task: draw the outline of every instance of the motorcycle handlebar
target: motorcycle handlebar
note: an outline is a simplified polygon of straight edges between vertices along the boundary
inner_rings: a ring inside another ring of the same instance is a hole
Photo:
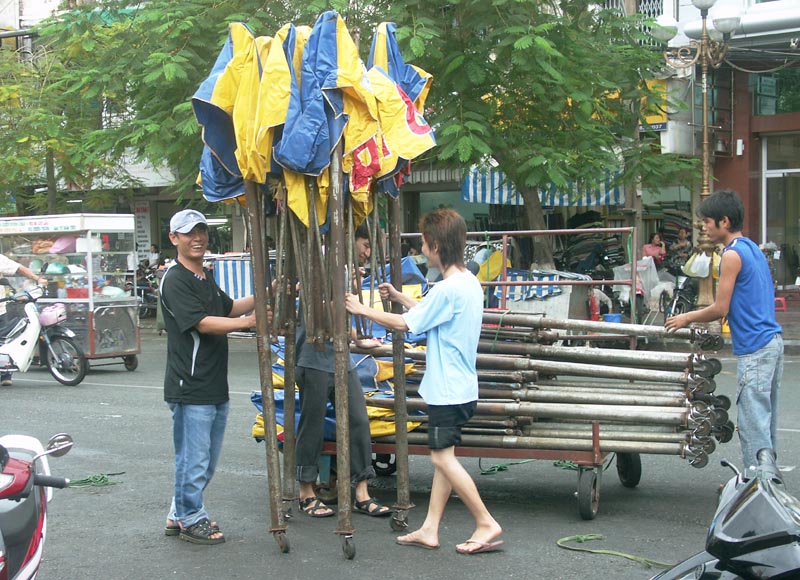
[[[50,487],[62,489],[68,487],[70,480],[65,478],[35,473],[34,476],[34,485],[46,487]]]

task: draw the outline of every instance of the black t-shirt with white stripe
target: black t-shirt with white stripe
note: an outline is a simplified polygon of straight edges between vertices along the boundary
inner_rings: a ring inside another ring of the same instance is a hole
[[[216,405],[228,401],[228,347],[226,335],[200,334],[195,327],[206,316],[228,316],[233,306],[233,300],[218,287],[210,270],[205,270],[205,278],[200,278],[177,261],[164,275],[159,288],[163,311],[164,325],[167,332],[167,364],[164,386],[164,397],[167,402],[202,405]]]

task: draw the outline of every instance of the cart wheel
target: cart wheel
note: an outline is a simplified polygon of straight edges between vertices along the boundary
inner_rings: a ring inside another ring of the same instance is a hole
[[[375,471],[378,476],[390,476],[396,472],[397,468],[395,455],[391,454],[375,454],[372,464]]]
[[[720,407],[713,407],[711,413],[712,411],[712,421],[714,425],[721,425],[726,423],[730,419],[726,410]]]
[[[592,520],[597,516],[599,505],[599,484],[597,476],[594,470],[584,469],[579,472],[578,489],[577,493],[579,513],[582,519],[587,520]]]
[[[715,351],[720,350],[724,344],[724,341],[721,335],[708,334],[701,338],[699,346],[701,350],[706,351],[712,350]]]
[[[690,458],[690,465],[697,468],[704,468],[708,463],[708,455],[704,452],[700,450],[697,454]]]
[[[352,535],[342,535],[342,548],[345,556],[348,560],[352,560],[355,556],[356,550],[355,543],[354,539]]]
[[[391,529],[397,532],[405,531],[408,527],[408,510],[397,510],[393,515],[390,521]]]
[[[624,487],[633,488],[639,484],[641,479],[642,471],[641,456],[637,453],[617,453],[616,462],[617,471],[620,481]]]
[[[727,443],[732,439],[735,428],[734,429],[734,424],[730,421],[729,421],[718,428],[715,432],[715,436],[720,443]]]
[[[705,453],[709,455],[713,453],[716,449],[716,444],[713,437],[705,437],[700,439],[699,444],[699,448]]]
[[[280,549],[281,553],[289,553],[290,549],[289,541],[286,536],[284,531],[279,531],[274,533],[274,537]]]
[[[281,510],[284,520],[291,519],[293,516],[293,501],[284,500]]]
[[[716,398],[715,404],[725,410],[729,410],[731,406],[731,400],[728,396],[724,395],[717,395]]]
[[[135,354],[130,356],[123,356],[123,360],[126,370],[131,371],[135,371],[138,367],[138,358]]]
[[[716,358],[707,359],[712,368],[713,375],[715,376],[721,372],[722,368],[722,364],[720,360]]]

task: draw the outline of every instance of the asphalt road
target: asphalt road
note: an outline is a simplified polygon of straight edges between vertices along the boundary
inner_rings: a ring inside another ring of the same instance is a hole
[[[287,535],[291,550],[283,555],[268,530],[269,518],[264,446],[251,439],[250,429],[256,414],[248,393],[259,384],[254,340],[231,340],[231,412],[220,468],[205,498],[210,511],[226,533],[227,543],[219,546],[196,546],[162,534],[172,483],[171,419],[163,399],[161,386],[165,364],[165,338],[145,330],[139,369],[130,373],[120,365],[93,368],[80,387],[61,387],[43,369],[16,376],[14,386],[0,388],[0,433],[23,433],[44,439],[61,430],[73,435],[76,446],[67,456],[51,460],[53,472],[75,480],[107,473],[114,485],[56,491],[49,513],[50,519],[40,580],[237,578],[326,579],[490,578],[585,578],[646,579],[657,571],[623,558],[564,550],[555,544],[558,539],[578,534],[601,533],[605,539],[582,544],[588,548],[615,550],[660,561],[677,562],[702,548],[708,523],[714,511],[717,487],[730,476],[718,463],[723,456],[739,462],[738,440],[719,446],[705,469],[696,469],[677,457],[644,455],[642,484],[631,490],[620,485],[613,464],[603,477],[599,516],[591,522],[579,518],[575,495],[577,475],[546,460],[518,464],[491,475],[480,475],[479,470],[508,460],[464,459],[489,508],[504,528],[505,551],[475,556],[459,556],[453,547],[471,534],[471,517],[457,498],[449,503],[441,532],[442,550],[429,551],[397,546],[388,520],[354,514],[356,557],[347,561],[335,531],[337,519],[311,519],[301,514],[291,518]],[[790,467],[786,472],[789,490],[800,490],[797,471],[790,469],[800,461],[800,404],[796,377],[800,369],[800,356],[787,359],[781,406],[779,464]],[[417,505],[408,516],[410,525],[415,528],[424,518],[432,471],[427,457],[411,457],[411,497]],[[734,396],[735,368],[731,358],[723,358],[723,371],[717,378],[719,392]],[[390,504],[397,493],[393,476],[374,481],[374,495]]]

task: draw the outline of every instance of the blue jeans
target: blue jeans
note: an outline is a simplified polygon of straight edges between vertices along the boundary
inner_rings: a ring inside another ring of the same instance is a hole
[[[168,519],[179,522],[184,527],[188,527],[209,516],[202,501],[203,492],[213,477],[220,455],[229,409],[229,402],[217,405],[194,405],[175,403],[168,403],[173,416],[173,439],[175,451],[175,480],[174,493]]]
[[[776,451],[778,403],[778,393],[783,373],[784,353],[782,334],[777,334],[768,344],[754,353],[738,356],[737,369],[738,386],[737,394],[738,429],[744,464],[744,468],[756,464],[756,453],[761,449],[767,447]]]

